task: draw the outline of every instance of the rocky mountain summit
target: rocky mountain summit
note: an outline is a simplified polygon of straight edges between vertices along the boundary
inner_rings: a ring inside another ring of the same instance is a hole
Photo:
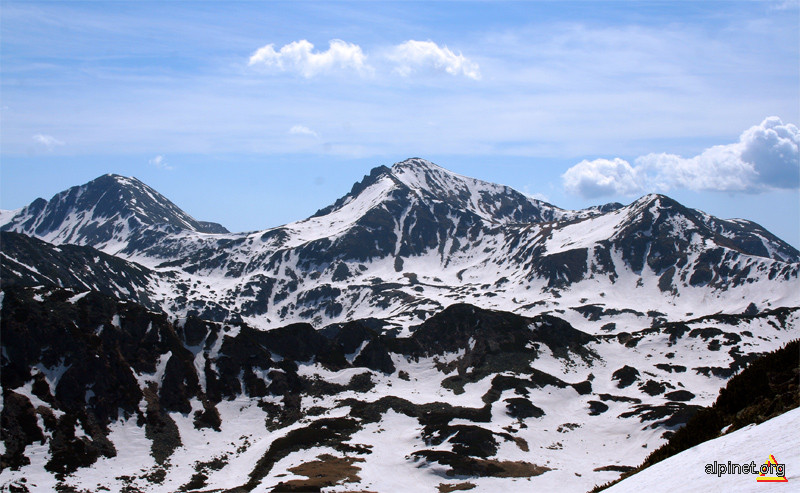
[[[224,227],[216,223],[197,221],[172,203],[168,199],[137,179],[107,173],[81,186],[76,186],[57,194],[49,200],[39,198],[9,217],[1,229],[37,237],[54,244],[66,243],[112,249],[118,244],[126,242],[140,230],[153,225],[168,225],[175,228],[208,233],[228,233]]]

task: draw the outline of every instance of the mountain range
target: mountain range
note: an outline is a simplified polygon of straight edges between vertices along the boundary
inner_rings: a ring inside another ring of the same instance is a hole
[[[236,234],[222,233],[223,227],[197,221],[140,181],[110,174],[56,195],[51,201],[37,200],[17,213],[4,215],[3,231],[17,232],[57,245],[68,243],[90,247],[150,269],[150,276],[136,290],[174,316],[196,315],[213,321],[243,321],[261,328],[272,328],[288,322],[309,322],[316,326],[365,318],[379,318],[401,330],[458,301],[530,316],[590,304],[593,311],[637,309],[641,297],[655,300],[653,308],[672,317],[742,311],[752,303],[765,309],[775,303],[796,305],[799,252],[755,223],[743,220],[722,220],[685,207],[663,195],[648,195],[628,205],[612,204],[581,211],[567,211],[526,196],[510,188],[457,175],[424,160],[412,159],[388,167],[377,167],[342,198],[307,219],[263,231]],[[25,278],[24,262],[15,272]],[[112,292],[114,284],[97,289]]]
[[[503,186],[458,175],[416,158],[375,168],[340,199],[306,219],[259,232],[231,233],[220,225],[196,220],[136,178],[106,175],[20,209],[0,213],[3,427],[0,486],[27,490],[96,491],[242,491],[395,490],[443,491],[551,486],[583,491],[612,479],[638,463],[697,410],[713,400],[726,379],[762,353],[798,337],[800,252],[751,221],[718,219],[661,195],[647,195],[627,205],[613,203],[576,211],[562,209]]]

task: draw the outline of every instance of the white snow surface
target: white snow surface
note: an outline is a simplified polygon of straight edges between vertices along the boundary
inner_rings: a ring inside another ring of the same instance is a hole
[[[22,208],[12,210],[4,210],[0,209],[0,227],[6,224],[9,222],[17,215],[22,211]]]
[[[698,445],[647,468],[604,490],[610,493],[640,493],[644,491],[678,491],[685,492],[734,491],[738,492],[795,491],[800,483],[800,442],[796,431],[800,429],[800,408],[796,408],[761,424],[749,426]],[[755,463],[759,467],[769,459],[771,454],[779,464],[785,464],[785,476],[788,483],[765,483],[757,481],[758,474],[706,474],[705,469],[707,464],[749,464]]]

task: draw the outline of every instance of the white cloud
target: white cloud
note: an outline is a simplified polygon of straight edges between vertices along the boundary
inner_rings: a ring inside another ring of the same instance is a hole
[[[597,159],[592,161],[584,160],[567,170],[562,176],[564,187],[567,192],[580,195],[587,198],[593,198],[608,195],[626,195],[638,193],[641,189],[640,179],[637,171],[625,160],[616,158],[612,160],[604,159]]]
[[[409,40],[393,48],[387,56],[392,61],[396,63],[395,72],[403,76],[409,76],[421,68],[438,70],[442,70],[454,76],[462,75],[478,81],[481,77],[479,65],[460,54],[456,54],[446,46],[442,47],[431,41],[423,41]]]
[[[149,160],[149,165],[150,164],[160,169],[167,170],[172,170],[173,168],[166,160],[166,158],[162,155],[158,155],[153,158]]]
[[[50,135],[37,134],[32,137],[35,141],[43,145],[49,149],[51,149],[57,146],[62,146],[66,144]]]
[[[257,50],[249,59],[249,66],[262,66],[279,70],[300,73],[303,77],[310,78],[323,73],[330,73],[336,70],[354,71],[362,75],[372,74],[373,68],[367,64],[366,57],[360,46],[340,40],[333,40],[329,42],[329,50],[322,52],[313,52],[314,45],[306,40],[299,40],[288,44],[276,51],[273,44],[269,44]]]
[[[318,134],[314,131],[307,127],[303,125],[297,125],[291,126],[289,133],[293,135],[305,135],[312,136],[318,139]]]
[[[355,72],[362,76],[375,74],[376,69],[367,62],[367,56],[359,45],[335,39],[329,42],[329,50],[314,52],[314,45],[306,40],[293,41],[276,51],[274,44],[269,44],[257,50],[249,59],[249,66],[263,67],[284,72],[294,72],[308,78],[323,74],[330,74],[336,71]],[[457,54],[445,46],[440,46],[432,41],[410,40],[378,53],[374,56],[380,68],[406,77],[424,70],[436,72],[445,72],[454,76],[462,76],[476,80],[481,78],[480,67],[461,53]]]
[[[745,131],[740,138],[741,158],[744,162],[752,163],[760,178],[760,182],[768,186],[776,188],[798,188],[800,184],[800,132],[797,126],[790,124],[785,124],[777,117],[769,117],[760,124]]]
[[[581,162],[567,170],[562,176],[565,190],[588,198],[606,195],[629,195],[656,190],[665,191],[678,188],[694,190],[744,192],[760,192],[772,189],[795,189],[800,187],[800,132],[794,124],[785,124],[777,117],[770,117],[742,133],[738,143],[710,147],[697,156],[686,158],[673,154],[653,153],[637,158],[632,167],[627,161],[617,158],[612,161],[601,159]]]

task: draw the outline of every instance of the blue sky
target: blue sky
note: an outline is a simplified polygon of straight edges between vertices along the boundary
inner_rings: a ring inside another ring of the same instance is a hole
[[[139,177],[198,219],[217,221],[234,231],[261,229],[304,218],[340,197],[371,168],[418,155],[461,174],[506,184],[569,209],[612,201],[629,202],[647,192],[661,192],[720,217],[753,219],[794,245],[800,246],[800,206],[798,158],[800,111],[800,23],[797,2],[169,2],[1,2],[0,82],[2,91],[0,150],[0,208],[13,209],[108,172]]]

